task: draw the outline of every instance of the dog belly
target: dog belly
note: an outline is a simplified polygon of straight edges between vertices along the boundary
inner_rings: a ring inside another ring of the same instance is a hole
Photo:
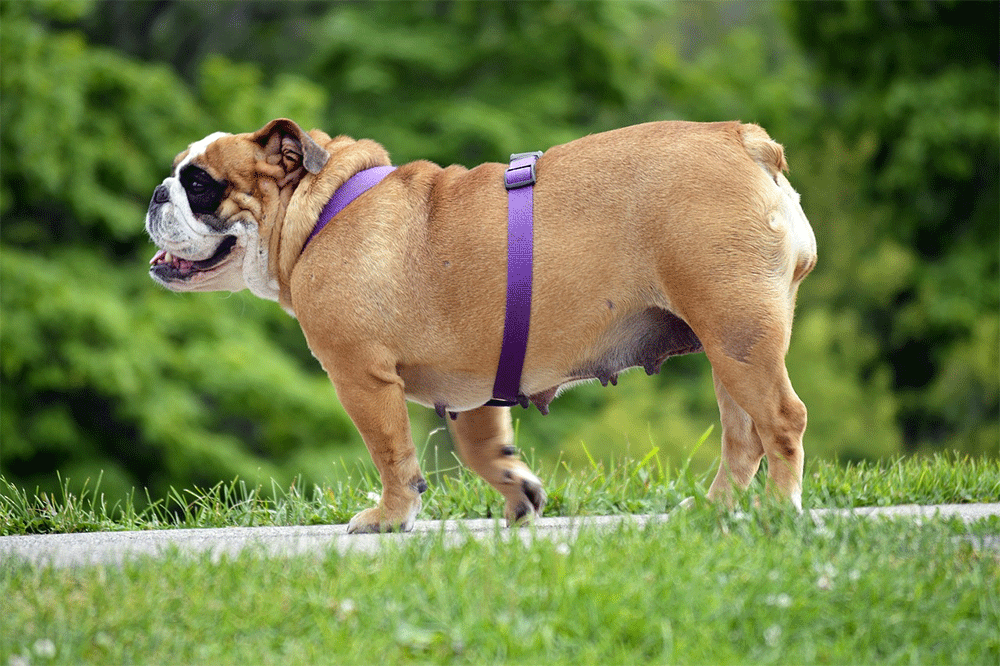
[[[411,401],[436,410],[440,413],[444,411],[463,411],[481,406],[490,399],[489,393],[492,387],[492,376],[488,379],[465,372],[440,370],[426,365],[400,366],[398,372],[404,383],[406,398]]]
[[[560,391],[576,383],[596,379],[604,385],[617,383],[619,373],[633,367],[641,367],[650,375],[658,373],[663,362],[671,356],[703,351],[701,342],[685,322],[665,309],[650,307],[615,321],[604,333],[585,357],[557,368],[525,368],[523,386],[530,401],[545,415],[548,411],[548,406]],[[492,376],[486,377],[466,372],[444,371],[427,366],[403,366],[398,369],[409,400],[437,410],[439,414],[463,411],[481,406],[491,398]]]
[[[603,385],[616,385],[619,373],[630,368],[642,367],[649,376],[658,373],[664,361],[671,356],[703,351],[702,343],[686,323],[668,310],[655,307],[650,307],[616,321],[608,328],[593,347],[593,351],[582,360],[577,361],[556,381],[546,381],[539,377],[531,382],[535,387],[548,386],[540,391],[537,387],[529,393],[529,399],[543,414],[548,412],[548,405],[561,391],[576,383],[596,379]]]
[[[651,307],[620,320],[608,330],[596,346],[599,351],[592,359],[573,369],[570,376],[574,379],[598,379],[602,384],[615,383],[619,372],[632,367],[643,367],[648,375],[656,374],[665,360],[670,356],[702,351],[702,344],[688,325],[673,313],[660,308]]]

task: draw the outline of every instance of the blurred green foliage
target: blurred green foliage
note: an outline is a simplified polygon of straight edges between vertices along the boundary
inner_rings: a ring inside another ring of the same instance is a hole
[[[937,448],[998,455],[998,166],[997,5],[993,3],[690,3],[628,2],[158,3],[4,0],[0,2],[0,337],[0,470],[12,484],[57,489],[56,471],[81,483],[103,471],[102,487],[109,496],[143,485],[162,496],[168,486],[210,485],[237,475],[251,483],[330,480],[367,456],[292,318],[247,294],[171,294],[146,277],[145,261],[153,251],[141,228],[147,200],[177,152],[213,130],[251,131],[275,116],[384,143],[397,163],[419,158],[470,165],[628,124],[667,118],[759,121],[785,148],[820,246],[820,264],[803,285],[788,364],[793,383],[811,411],[806,455],[855,460]],[[626,375],[616,390],[587,385],[560,396],[550,417],[518,411],[520,445],[546,461],[645,455],[654,446],[674,464],[686,459],[701,433],[718,418],[706,359],[698,356],[670,359],[660,376]],[[416,441],[444,444],[432,411],[413,408]],[[717,434],[693,456],[703,466],[717,455]]]

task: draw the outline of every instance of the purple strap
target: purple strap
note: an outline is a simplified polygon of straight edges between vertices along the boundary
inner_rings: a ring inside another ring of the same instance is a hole
[[[532,292],[533,237],[533,186],[536,181],[535,165],[542,152],[512,154],[505,176],[505,185],[508,191],[508,261],[506,311],[501,351],[493,391],[494,399],[485,404],[496,406],[506,406],[517,404],[528,407],[528,399],[519,391],[528,338]]]
[[[397,168],[393,166],[381,166],[360,171],[350,178],[338,188],[322,210],[316,225],[303,246],[303,251],[310,241],[325,227],[328,222],[357,198],[379,183],[390,173]]]
[[[493,392],[494,399],[485,404],[492,406],[509,406],[517,404],[528,407],[530,402],[520,391],[520,381],[523,368],[528,338],[532,291],[533,233],[533,186],[536,181],[535,164],[542,152],[513,154],[505,176],[505,186],[508,191],[508,262],[506,307],[503,340]],[[397,167],[383,166],[360,171],[346,181],[333,195],[322,210],[315,226],[302,249],[325,227],[328,222],[357,198],[379,183]]]

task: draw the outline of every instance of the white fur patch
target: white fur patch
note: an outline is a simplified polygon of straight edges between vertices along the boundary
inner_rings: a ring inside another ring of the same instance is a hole
[[[517,470],[517,474],[523,479],[531,483],[537,484],[539,486],[543,486],[539,478],[529,471],[524,469],[519,469],[521,470]]]
[[[816,261],[817,247],[815,236],[810,224],[801,206],[799,195],[783,175],[779,175],[779,187],[781,195],[780,211],[788,227],[789,258],[793,271],[800,270]],[[795,298],[793,289],[792,298]]]
[[[221,132],[215,132],[200,140],[189,145],[188,154],[178,165],[174,172],[176,175],[193,160],[204,153],[207,149],[209,145],[218,139],[227,136],[231,136],[231,133]]]
[[[790,500],[795,508],[800,515],[803,511],[802,502],[802,492],[798,490],[791,493]]]

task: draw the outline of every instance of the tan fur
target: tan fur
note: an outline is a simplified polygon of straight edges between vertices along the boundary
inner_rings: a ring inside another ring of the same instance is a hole
[[[563,384],[590,377],[612,380],[622,364],[658,366],[664,347],[642,355],[649,338],[690,327],[711,360],[723,427],[723,462],[708,495],[729,502],[733,487],[745,488],[766,454],[772,490],[800,505],[806,409],[793,391],[784,367],[797,285],[815,264],[815,240],[784,172],[787,168],[782,148],[755,124],[660,122],[593,135],[547,150],[538,162],[534,201],[534,293],[522,391],[544,406]],[[505,309],[507,198],[503,185],[504,164],[443,168],[428,162],[406,163],[343,211],[301,252],[320,210],[338,187],[358,170],[390,162],[380,145],[312,131],[308,137],[288,121],[276,121],[256,134],[221,138],[195,160],[234,185],[223,206],[255,218],[269,246],[270,265],[282,305],[298,318],[310,347],[331,378],[340,399],[365,440],[384,484],[381,502],[352,519],[351,531],[407,529],[418,511],[423,486],[404,403],[408,399],[458,412],[452,430],[462,459],[505,495],[508,522],[539,511],[545,499],[540,483],[512,451],[509,409],[480,406],[490,398],[499,356]],[[290,136],[298,141],[300,157],[311,140],[326,150],[330,159],[315,175],[281,151]],[[679,333],[669,353],[692,351],[690,339]]]

